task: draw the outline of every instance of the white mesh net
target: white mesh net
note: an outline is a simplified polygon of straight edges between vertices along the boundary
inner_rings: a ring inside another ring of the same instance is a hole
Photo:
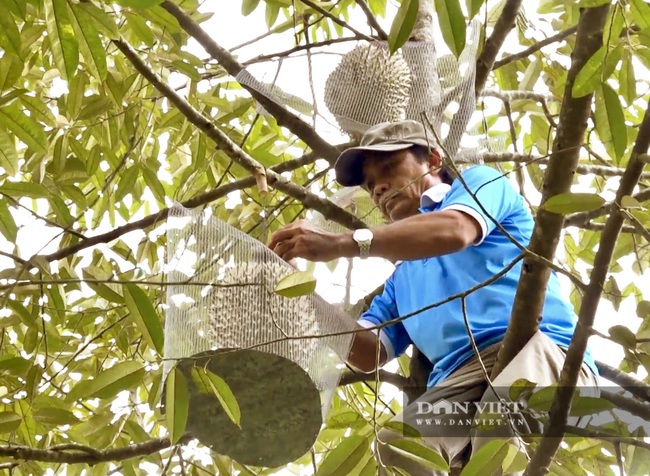
[[[190,357],[205,351],[217,349],[254,349],[278,355],[296,363],[308,373],[321,395],[322,412],[326,412],[344,366],[342,360],[348,356],[352,333],[316,338],[301,338],[353,331],[355,321],[343,313],[338,306],[330,304],[315,294],[292,298],[283,297],[274,292],[277,281],[296,271],[260,242],[222,222],[211,214],[209,209],[192,211],[177,205],[172,208],[167,222],[168,268],[167,308],[165,326],[165,374],[173,365],[175,360]]]

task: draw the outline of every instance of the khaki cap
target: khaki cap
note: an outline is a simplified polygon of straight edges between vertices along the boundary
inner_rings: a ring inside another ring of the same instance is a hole
[[[337,181],[344,186],[362,185],[364,179],[362,169],[365,151],[377,151],[390,152],[406,149],[414,145],[429,146],[433,145],[428,139],[424,126],[418,122],[411,120],[381,123],[368,129],[361,139],[359,146],[346,149],[339,156],[334,166]]]

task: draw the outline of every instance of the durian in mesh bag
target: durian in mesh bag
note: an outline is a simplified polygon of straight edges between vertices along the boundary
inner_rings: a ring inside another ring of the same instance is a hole
[[[166,375],[174,368],[182,373],[188,385],[190,398],[187,431],[216,452],[227,455],[242,463],[258,466],[275,467],[296,460],[308,451],[315,441],[347,357],[355,321],[315,294],[289,298],[275,292],[277,284],[296,270],[271,252],[265,245],[214,217],[209,210],[191,211],[177,205],[172,208],[168,221],[168,277],[164,356]],[[242,415],[237,425],[216,394],[222,381],[233,394]]]

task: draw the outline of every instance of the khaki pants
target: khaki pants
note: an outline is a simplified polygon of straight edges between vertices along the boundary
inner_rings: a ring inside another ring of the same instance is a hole
[[[471,450],[472,454],[494,438],[508,439],[519,448],[518,439],[512,437],[512,425],[502,425],[496,430],[492,426],[489,433],[467,427],[466,431],[453,423],[458,421],[458,415],[443,412],[445,406],[451,406],[455,403],[480,402],[479,408],[489,408],[489,402],[497,402],[501,399],[510,400],[509,389],[514,382],[523,378],[535,383],[540,387],[548,386],[559,381],[560,373],[567,353],[539,330],[493,382],[493,388],[497,390],[498,396],[488,387],[478,359],[474,357],[437,386],[428,390],[416,401],[406,407],[394,420],[402,421],[418,430],[424,437],[420,441],[440,453],[453,468],[461,466],[467,451]],[[393,449],[388,443],[405,437],[397,432],[384,428],[378,433],[378,449],[381,462],[380,466],[397,468],[413,476],[442,476],[448,473],[428,469]],[[584,363],[578,379],[578,387],[584,387],[593,396],[597,396],[597,378]],[[415,424],[422,415],[423,408],[432,409],[437,402],[436,409],[441,411],[435,417],[452,423],[425,427]],[[500,344],[496,344],[481,352],[481,357],[489,375],[495,362]],[[515,423],[518,432],[527,433],[536,423],[534,419],[528,419],[523,426]],[[461,417],[472,419],[477,406],[472,404],[468,406],[470,413]],[[538,432],[540,428],[532,428],[532,432]],[[379,474],[388,474],[382,468]]]

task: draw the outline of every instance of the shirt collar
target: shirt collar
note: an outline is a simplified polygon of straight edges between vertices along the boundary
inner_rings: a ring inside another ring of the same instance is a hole
[[[420,205],[421,209],[428,209],[440,203],[451,189],[451,185],[444,183],[439,183],[428,189],[422,194],[420,201]]]

